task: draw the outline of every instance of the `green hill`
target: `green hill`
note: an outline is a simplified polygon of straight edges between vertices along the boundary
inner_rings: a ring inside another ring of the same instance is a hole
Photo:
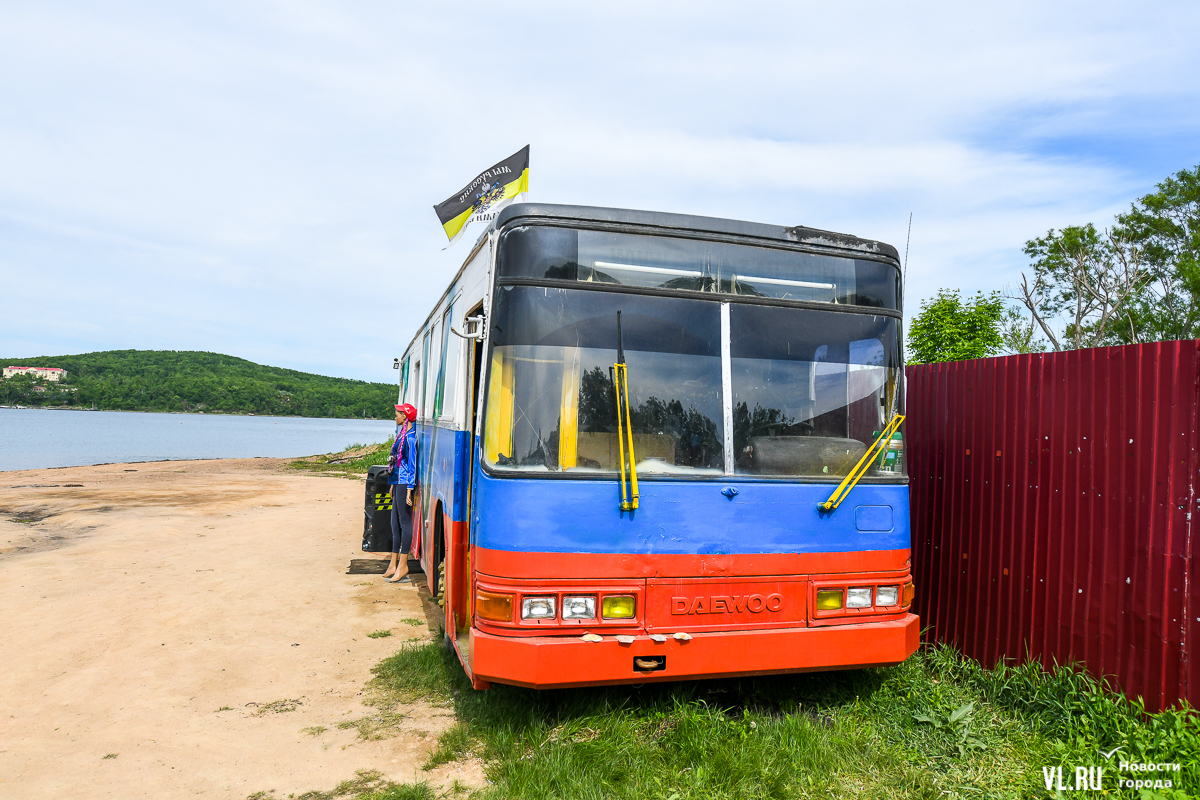
[[[236,357],[206,352],[121,350],[72,355],[0,360],[0,367],[13,366],[59,367],[68,371],[65,379],[58,383],[38,380],[30,376],[16,376],[0,381],[0,404],[51,407],[82,407],[112,410],[193,412],[351,418],[392,418],[397,386],[322,376],[258,364]]]

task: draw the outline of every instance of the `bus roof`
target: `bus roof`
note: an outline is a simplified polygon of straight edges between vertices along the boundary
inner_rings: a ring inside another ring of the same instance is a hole
[[[569,205],[533,203],[516,203],[503,209],[489,228],[499,229],[514,221],[529,218],[605,223],[635,227],[642,230],[657,228],[665,231],[705,234],[720,234],[742,238],[802,244],[842,251],[847,255],[858,253],[885,258],[899,264],[898,251],[891,245],[850,235],[802,226],[789,227],[718,218],[661,212]]]

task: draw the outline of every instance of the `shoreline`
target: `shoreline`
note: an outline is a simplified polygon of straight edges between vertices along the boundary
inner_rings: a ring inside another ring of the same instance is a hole
[[[74,411],[81,411],[115,413],[159,414],[234,417],[258,417],[280,419],[313,419],[343,421],[360,421],[369,422],[387,421],[389,418],[369,417],[325,417],[294,415],[260,414],[255,412],[185,411],[164,411],[90,408],[79,406],[40,406],[0,405],[0,410]]]
[[[60,414],[35,413],[27,409],[0,409],[0,427],[5,431],[5,445],[0,454],[0,472],[59,467],[93,466],[102,464],[252,458],[297,459],[339,453],[357,445],[375,445],[388,439],[395,431],[394,421],[353,419],[243,415],[191,415],[150,412],[90,412],[56,409]]]

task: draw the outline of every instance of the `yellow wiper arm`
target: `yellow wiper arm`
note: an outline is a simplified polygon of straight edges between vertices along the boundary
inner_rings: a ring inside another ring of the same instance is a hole
[[[849,492],[870,467],[874,458],[891,439],[892,434],[896,431],[905,418],[902,414],[896,414],[880,435],[871,445],[847,476],[843,480],[829,499],[818,505],[821,510],[830,511],[836,509]]]
[[[617,311],[617,328],[618,348],[617,360],[613,367],[614,385],[616,400],[621,488],[620,510],[637,510],[639,497],[631,418],[629,405],[627,372],[624,354],[621,327],[621,312]],[[628,447],[629,469],[629,482],[627,487],[625,465],[626,447]]]

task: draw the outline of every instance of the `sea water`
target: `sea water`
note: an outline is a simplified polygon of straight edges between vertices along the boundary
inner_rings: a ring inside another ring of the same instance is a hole
[[[143,461],[266,457],[289,458],[340,451],[353,444],[382,442],[394,434],[395,426],[392,420],[366,420],[201,414],[177,414],[44,409],[0,409],[0,471]]]

